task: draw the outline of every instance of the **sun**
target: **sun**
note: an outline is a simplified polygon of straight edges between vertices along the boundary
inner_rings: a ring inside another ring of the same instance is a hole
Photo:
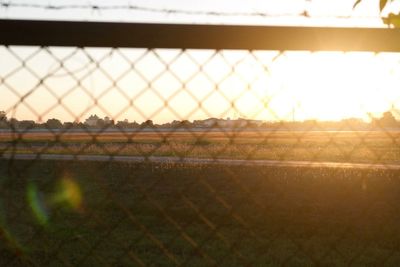
[[[359,118],[369,121],[371,113],[377,115],[399,104],[400,94],[396,87],[399,81],[395,65],[398,61],[391,59],[386,55],[377,55],[373,53],[312,52],[287,52],[285,56],[277,60],[271,68],[271,78],[278,87],[271,89],[271,100],[268,107],[285,120],[306,120],[313,119],[323,121],[341,120],[347,118]]]

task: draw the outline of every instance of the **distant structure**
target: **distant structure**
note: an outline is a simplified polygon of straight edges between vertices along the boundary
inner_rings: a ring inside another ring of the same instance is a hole
[[[292,112],[292,120],[293,124],[295,122],[297,118],[296,119],[296,114],[297,110],[301,108],[301,103],[298,101],[297,103],[293,105]]]
[[[104,118],[104,123],[106,124],[110,124],[112,122],[110,118],[107,116]]]
[[[86,119],[84,124],[88,126],[96,126],[98,122],[101,119],[96,115],[90,115],[89,118]]]
[[[198,127],[204,127],[208,128],[213,127],[230,128],[237,127],[241,128],[242,127],[246,127],[259,126],[264,122],[260,120],[253,120],[240,118],[236,119],[233,119],[233,120],[229,118],[225,119],[209,118],[209,119],[202,120],[198,120],[194,121],[194,124]]]

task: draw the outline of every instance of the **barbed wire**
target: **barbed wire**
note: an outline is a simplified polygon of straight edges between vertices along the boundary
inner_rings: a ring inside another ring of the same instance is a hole
[[[56,5],[52,4],[24,3],[0,2],[0,8],[8,9],[13,8],[39,9],[55,11],[70,10],[90,10],[94,12],[99,11],[109,11],[122,10],[155,13],[160,13],[168,15],[180,15],[203,16],[226,17],[262,17],[267,18],[292,17],[315,18],[326,18],[347,19],[351,18],[366,19],[376,19],[380,16],[356,16],[352,14],[346,15],[319,15],[311,14],[306,8],[302,11],[291,13],[269,13],[266,11],[252,11],[248,12],[238,11],[223,11],[201,10],[190,10],[170,8],[163,8],[149,7],[138,5],[127,4],[113,5],[80,4],[66,4]]]

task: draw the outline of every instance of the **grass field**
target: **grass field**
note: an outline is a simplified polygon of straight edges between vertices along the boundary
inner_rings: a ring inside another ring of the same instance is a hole
[[[234,167],[194,165],[148,165],[144,164],[40,161],[4,161],[0,162],[2,242],[0,246],[0,266],[231,266],[400,266],[400,224],[400,171],[310,168],[291,168],[238,166]]]
[[[400,163],[400,131],[300,131],[292,132],[288,131],[270,132],[266,131],[222,132],[161,132],[117,133],[113,132],[97,133],[81,133],[77,132],[58,134],[48,132],[36,133],[25,133],[19,136],[8,133],[0,133],[0,153],[38,153],[61,154],[97,154],[147,156],[167,156],[205,158],[246,159],[291,160],[301,160],[347,162],[376,163]]]

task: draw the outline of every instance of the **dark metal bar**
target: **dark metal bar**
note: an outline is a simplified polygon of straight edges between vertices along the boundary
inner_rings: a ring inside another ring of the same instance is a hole
[[[388,52],[400,52],[400,29],[366,28],[298,27],[256,26],[202,25],[165,24],[112,23],[104,22],[78,22],[44,21],[10,20],[0,20],[0,44],[5,45],[69,46],[84,47],[121,47],[144,48],[170,48],[193,49],[234,49],[257,50],[296,50],[319,51],[365,51]]]

